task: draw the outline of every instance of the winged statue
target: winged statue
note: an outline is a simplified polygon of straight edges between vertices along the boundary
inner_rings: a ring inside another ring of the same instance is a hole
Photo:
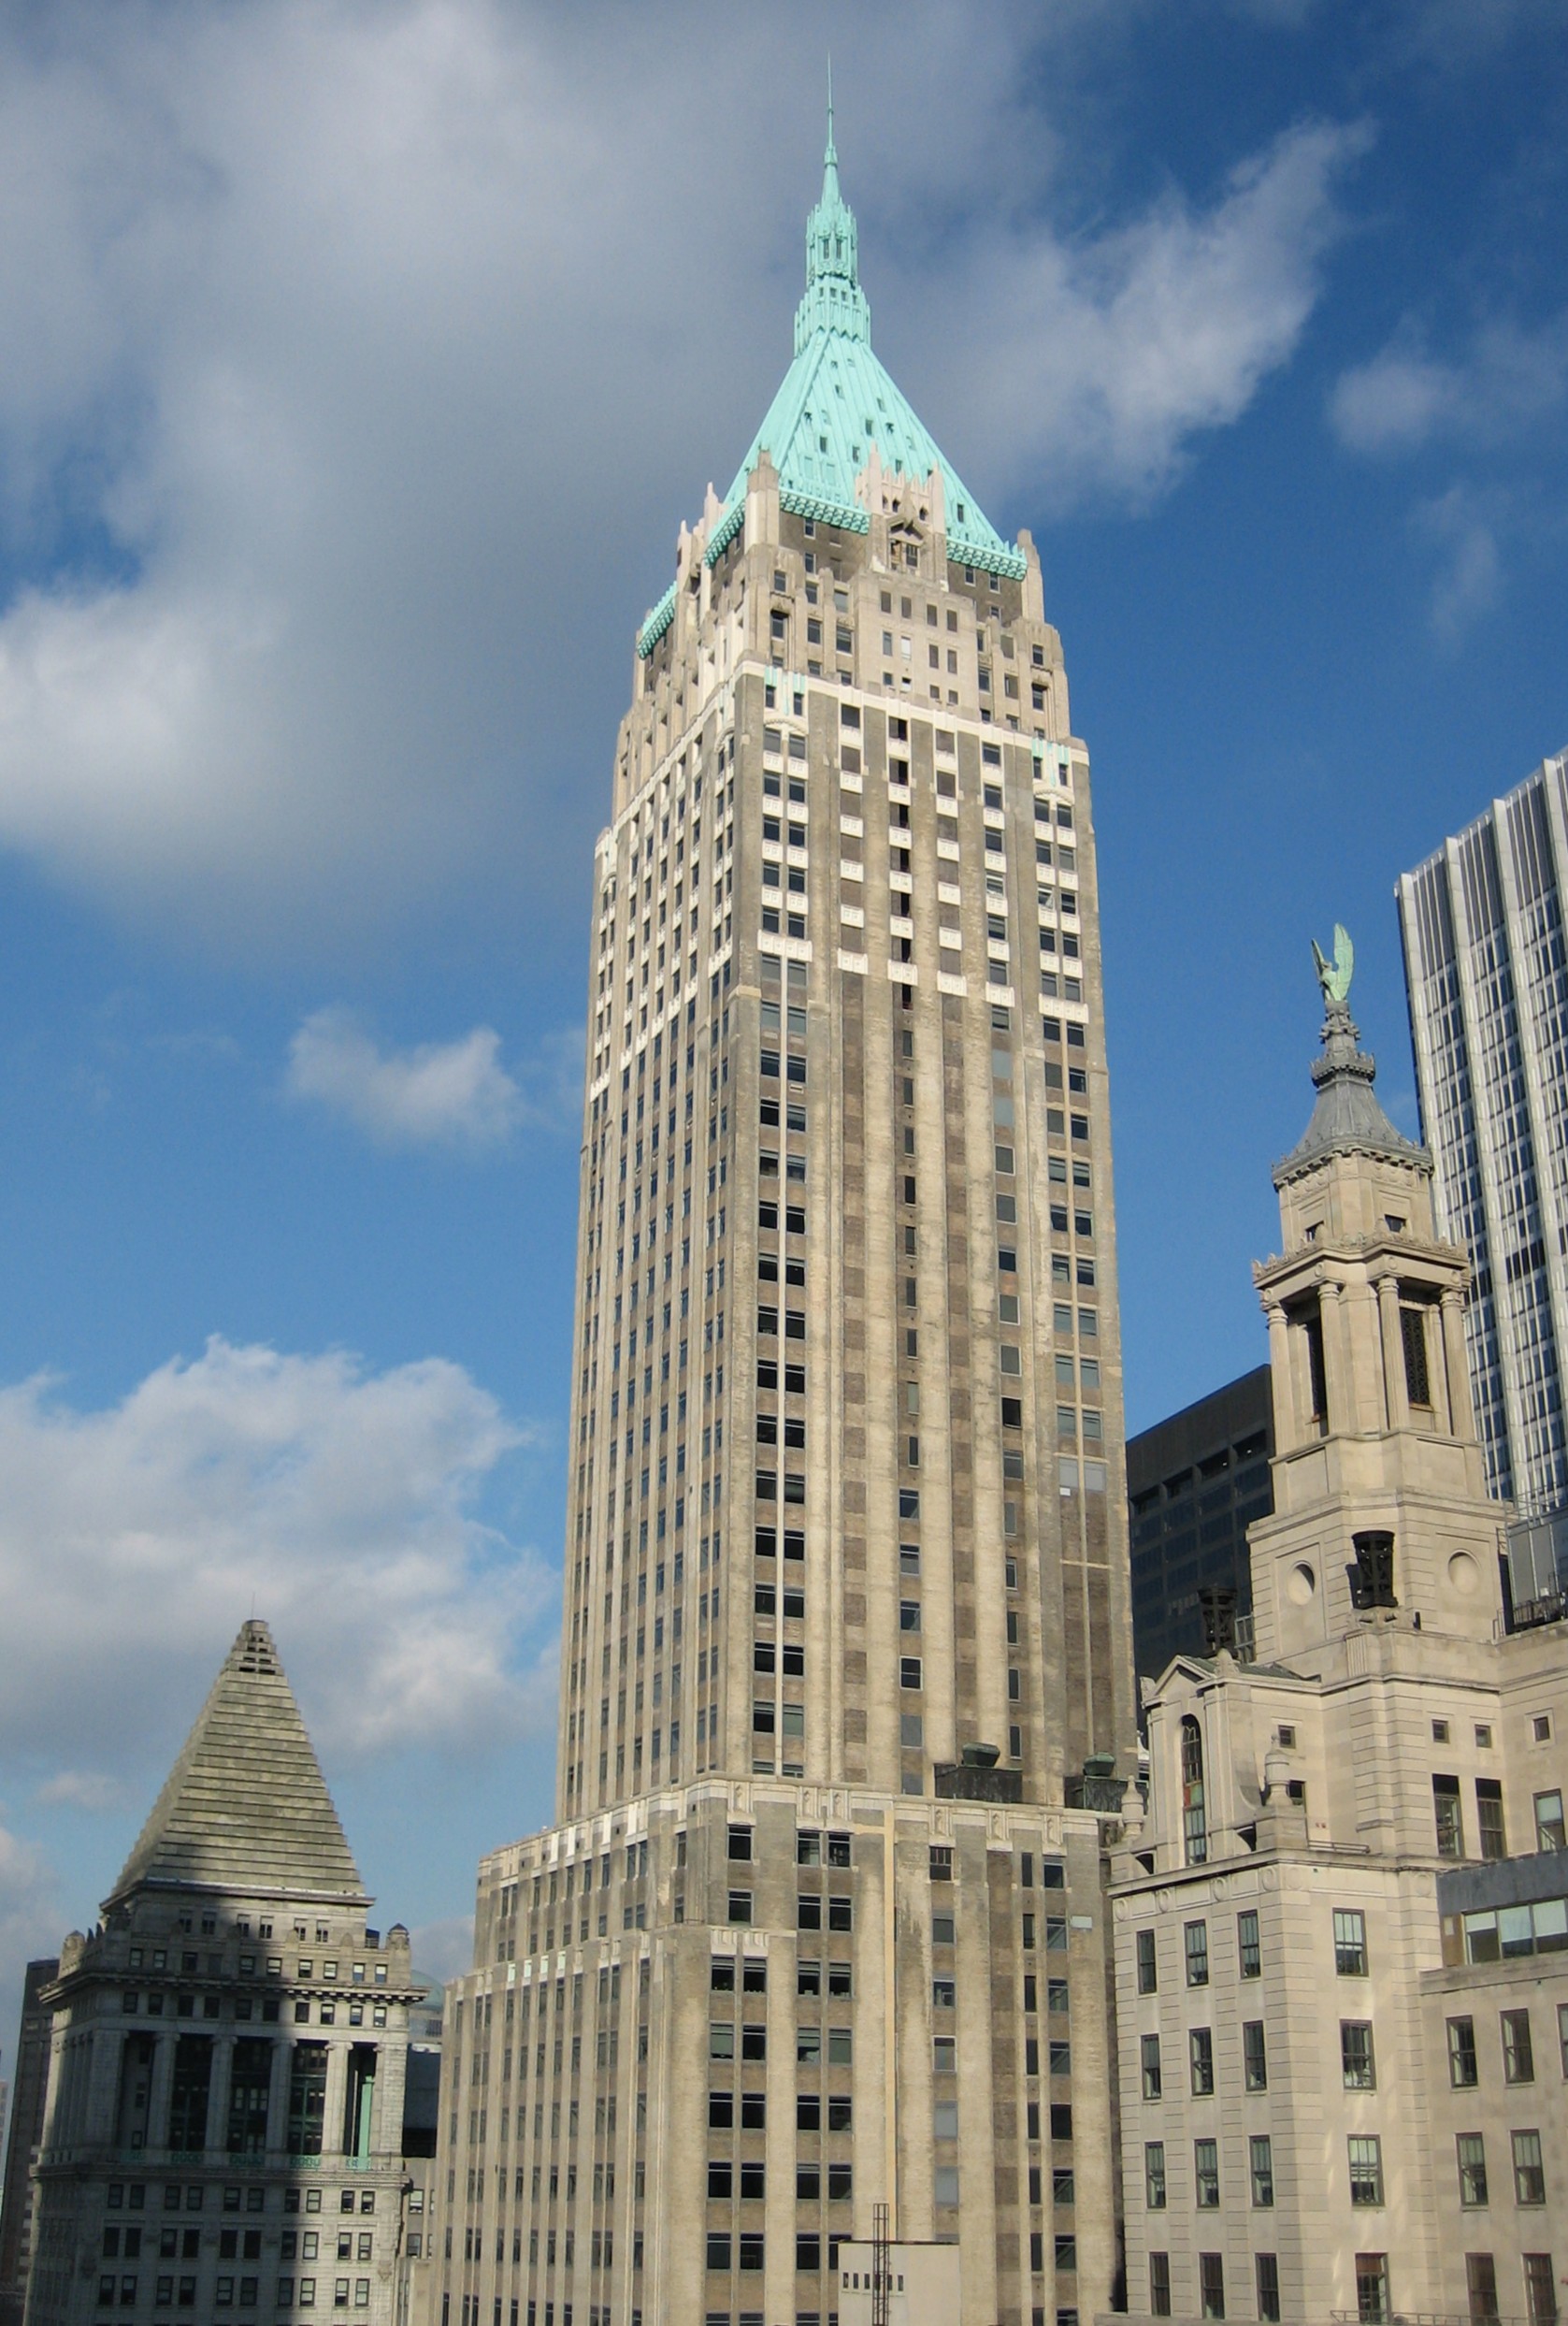
[[[1343,925],[1336,922],[1333,932],[1334,952],[1331,964],[1315,939],[1312,949],[1317,976],[1326,1006],[1343,1005],[1346,1000],[1352,980],[1354,966],[1354,948],[1348,933]]]

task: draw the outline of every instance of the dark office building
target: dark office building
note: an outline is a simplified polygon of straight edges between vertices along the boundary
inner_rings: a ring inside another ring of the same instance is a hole
[[[17,2044],[10,2127],[0,2201],[0,2326],[19,2326],[22,2318],[32,2244],[34,2193],[31,2173],[43,2128],[53,2015],[40,1998],[58,1974],[58,1958],[31,1960],[26,1968],[21,2025]]]
[[[1270,1373],[1266,1364],[1127,1441],[1127,1465],[1131,1520],[1132,1606],[1135,1664],[1138,1674],[1158,1677],[1176,1654],[1211,1654],[1225,1645],[1244,1658],[1250,1654],[1252,1600],[1246,1529],[1273,1509],[1269,1462],[1273,1447]]]

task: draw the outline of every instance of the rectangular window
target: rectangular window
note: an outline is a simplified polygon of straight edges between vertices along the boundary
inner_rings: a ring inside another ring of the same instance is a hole
[[[1478,1847],[1482,1860],[1494,1861],[1503,1859],[1507,1854],[1501,1781],[1478,1778],[1475,1784]]]
[[[1249,2155],[1252,2205],[1256,2208],[1271,2208],[1274,2203],[1271,2136],[1255,2134],[1249,2140]]]
[[[1555,2326],[1560,2315],[1556,2293],[1552,2256],[1548,2253],[1526,2253],[1521,2256],[1529,2326]]]
[[[1485,2207],[1488,2203],[1488,2180],[1483,2134],[1475,2132],[1457,2135],[1456,2146],[1460,2204],[1466,2208]]]
[[[1206,1986],[1209,1981],[1209,1962],[1206,1921],[1199,1920],[1185,1925],[1184,1934],[1187,1984],[1189,1987]]]
[[[1499,2316],[1494,2260],[1490,2253],[1466,2254],[1466,2270],[1469,2314],[1473,2322],[1494,2321]]]
[[[1529,2009],[1514,2009],[1500,2014],[1505,2082],[1511,2085],[1525,2085],[1533,2082],[1533,2057]]]
[[[1446,2023],[1447,2053],[1451,2087],[1457,2088],[1471,2088],[1475,2087],[1478,2077],[1477,2060],[1473,2017],[1466,2015],[1448,2019]]]
[[[1533,1800],[1537,1852],[1568,1848],[1568,1831],[1565,1828],[1563,1794],[1560,1789],[1534,1794]]]
[[[1188,2034],[1191,2091],[1197,2096],[1211,2096],[1215,2089],[1212,2030],[1202,2028],[1190,2030]]]
[[[1516,2201],[1520,2205],[1543,2205],[1546,2201],[1545,2179],[1541,2139],[1538,2130],[1515,2131],[1511,2135]]]
[[[1145,2203],[1149,2210],[1164,2209],[1167,2202],[1165,2150],[1163,2142],[1145,2143]]]
[[[1350,2136],[1347,2145],[1351,2204],[1358,2206],[1381,2206],[1384,2201],[1380,2142],[1380,2136]]]
[[[1459,1778],[1453,1775],[1434,1773],[1431,1780],[1437,1854],[1447,1858],[1461,1858],[1464,1853]]]
[[[1150,1994],[1158,1991],[1158,1979],[1154,1930],[1145,1929],[1138,1930],[1136,1941],[1137,1989],[1140,1994]]]
[[[1340,2023],[1343,2085],[1346,2089],[1371,2090],[1375,2088],[1375,2071],[1372,2023],[1352,2021]]]
[[[1281,2311],[1277,2256],[1273,2253],[1258,2253],[1255,2257],[1255,2278],[1259,2319],[1272,2326],[1281,2319]]]
[[[1249,2021],[1243,2024],[1243,2050],[1244,2088],[1250,2092],[1261,2092],[1268,2087],[1266,2043],[1264,2025],[1259,2021]]]
[[[1403,1359],[1408,1400],[1413,1407],[1431,1408],[1431,1401],[1425,1310],[1418,1307],[1403,1305],[1400,1311]]]
[[[1365,1977],[1369,1975],[1364,1914],[1360,1910],[1333,1910],[1333,1932],[1336,1973],[1341,1976]]]
[[[1162,2093],[1162,2074],[1159,2038],[1158,2034],[1144,2034],[1141,2040],[1141,2060],[1143,2095],[1145,2100],[1159,2100]]]
[[[1259,1977],[1261,1969],[1259,1916],[1255,1910],[1247,1910],[1239,1914],[1237,1920],[1239,1972],[1243,1979]]]
[[[1220,2203],[1217,2153],[1217,2142],[1211,2138],[1194,2142],[1194,2159],[1196,2203],[1200,2209],[1216,2209]]]
[[[1224,2266],[1222,2254],[1215,2253],[1199,2253],[1199,2269],[1200,2312],[1202,2319],[1221,2320],[1225,2319]]]
[[[1158,2317],[1171,2317],[1172,2311],[1169,2255],[1165,2252],[1151,2252],[1149,2256],[1149,2288],[1151,2315]]]
[[[1363,2326],[1378,2326],[1391,2317],[1388,2258],[1386,2254],[1357,2253],[1355,2262],[1358,2316]]]

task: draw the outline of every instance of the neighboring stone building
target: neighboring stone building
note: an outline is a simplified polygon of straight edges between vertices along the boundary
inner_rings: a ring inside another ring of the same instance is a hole
[[[404,2069],[410,2012],[419,2001],[405,1929],[368,1930],[367,1896],[266,1624],[243,1625],[94,1931],[65,1939],[57,1978],[40,1998],[52,2013],[51,2060],[36,2184],[36,2224],[26,2326],[83,2326],[134,2319],[169,2326],[180,2319],[275,2326],[339,2309],[373,2326],[405,2326],[410,2200],[419,2180],[404,2164]]]
[[[58,1958],[32,1960],[26,1967],[0,2207],[0,2326],[21,2326],[31,2257],[35,2197],[32,2170],[43,2126],[50,2044],[51,2014],[41,1999],[58,1972]]]
[[[1531,1519],[1555,1518],[1568,1504],[1562,1359],[1568,1344],[1568,975],[1561,933],[1568,891],[1568,755],[1558,755],[1397,885],[1422,1126],[1435,1161],[1435,1214],[1441,1231],[1468,1249],[1474,1271],[1466,1325],[1471,1386],[1490,1491]],[[1568,1519],[1552,1531],[1553,1551],[1568,1541]]]
[[[895,2242],[957,2241],[965,2321],[1069,2321],[1110,2297],[1115,2254],[1098,1801],[1116,1807],[1135,1760],[1109,1126],[1090,788],[1032,546],[1002,542],[876,359],[830,144],[789,372],[732,486],[680,541],[675,580],[643,625],[596,872],[574,1359],[556,1828],[483,1860],[473,1973],[450,1989],[440,2178],[448,2195],[444,2326],[817,2321],[838,2313],[840,2250],[885,2203]]]
[[[1251,1651],[1252,1621],[1247,1527],[1272,1509],[1273,1416],[1270,1370],[1265,1364],[1138,1434],[1127,1443],[1127,1468],[1130,1527],[1131,1593],[1135,1669],[1141,1675],[1158,1676],[1177,1653],[1212,1654],[1223,1646],[1245,1657]]]
[[[1568,1768],[1568,1633],[1559,1626],[1505,1636],[1500,1565],[1505,1509],[1488,1498],[1464,1366],[1465,1253],[1433,1230],[1430,1158],[1387,1122],[1344,1004],[1331,1004],[1308,1134],[1276,1171],[1284,1250],[1255,1272],[1269,1322],[1276,1437],[1273,1514],[1251,1529],[1257,1662],[1181,1657],[1145,1692],[1152,1774],[1147,1820],[1115,1855],[1113,1888],[1129,2300],[1135,2315],[1306,2319],[1415,2314],[1555,2316],[1554,2274],[1568,2266],[1564,2070],[1568,2059],[1568,1855],[1561,1852],[1561,1793]],[[1530,2012],[1534,2080],[1504,2084],[1503,2059],[1511,2010]]]

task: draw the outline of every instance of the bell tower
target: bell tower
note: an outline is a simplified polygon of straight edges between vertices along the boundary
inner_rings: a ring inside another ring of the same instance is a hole
[[[1338,927],[1332,964],[1314,946],[1325,1004],[1321,1055],[1311,1067],[1316,1100],[1304,1135],[1272,1174],[1281,1205],[1282,1251],[1253,1271],[1268,1322],[1275,1429],[1274,1514],[1251,1531],[1258,1657],[1310,1669],[1316,1655],[1371,1627],[1435,1631],[1473,1640],[1492,1638],[1502,1614],[1497,1505],[1489,1501],[1470,1400],[1462,1318],[1471,1268],[1463,1250],[1439,1237],[1433,1219],[1431,1156],[1395,1130],[1374,1094],[1375,1061],[1360,1049],[1347,1003],[1353,959],[1349,937]]]

